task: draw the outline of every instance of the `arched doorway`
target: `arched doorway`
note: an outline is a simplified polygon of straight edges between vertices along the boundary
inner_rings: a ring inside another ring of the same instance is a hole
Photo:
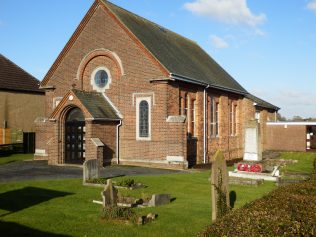
[[[84,162],[85,158],[85,121],[84,116],[82,112],[79,108],[74,108],[67,112],[65,122],[65,163],[76,164],[81,164]]]

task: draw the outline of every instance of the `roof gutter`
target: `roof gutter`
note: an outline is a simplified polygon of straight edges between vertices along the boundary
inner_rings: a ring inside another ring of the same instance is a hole
[[[257,107],[265,109],[273,110],[278,112],[281,108],[280,108],[276,106],[273,107],[272,105],[271,107],[262,105],[263,104],[254,103],[254,106]]]
[[[184,76],[172,73],[170,73],[171,80],[172,79],[182,81],[205,87],[211,88],[218,89],[229,92],[237,94],[244,95],[249,94],[248,92],[244,92],[237,90],[220,86],[214,84],[210,84],[203,82],[197,81],[199,80],[194,79]]]

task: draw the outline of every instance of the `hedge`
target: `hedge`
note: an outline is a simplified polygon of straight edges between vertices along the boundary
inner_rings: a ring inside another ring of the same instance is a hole
[[[262,198],[252,202],[239,209],[233,210],[197,235],[200,237],[215,237],[219,236],[234,237],[245,236],[249,237],[268,236],[274,237],[283,236],[316,236],[316,182],[312,174],[312,179],[305,182],[281,187]]]

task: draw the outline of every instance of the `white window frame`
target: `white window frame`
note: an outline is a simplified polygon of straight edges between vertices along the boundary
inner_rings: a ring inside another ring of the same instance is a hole
[[[105,90],[110,88],[110,83],[111,85],[112,79],[111,74],[108,68],[104,66],[100,66],[96,68],[95,68],[92,73],[91,75],[90,82],[91,86],[92,84],[93,90],[96,90],[98,92],[104,92]],[[96,74],[99,70],[105,70],[108,75],[108,83],[103,87],[102,88],[100,87],[96,84],[94,79]]]
[[[151,97],[137,97],[136,100],[136,140],[143,141],[151,141],[151,113],[152,101]],[[149,107],[148,108],[148,137],[140,137],[139,130],[139,106],[141,101],[145,101],[147,102]]]

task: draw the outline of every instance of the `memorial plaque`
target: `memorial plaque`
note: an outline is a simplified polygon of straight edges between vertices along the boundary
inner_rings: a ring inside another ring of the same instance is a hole
[[[245,129],[245,138],[244,153],[244,157],[243,159],[247,161],[258,161],[262,160],[262,158],[260,146],[260,139],[258,123],[255,121],[250,121],[247,125]]]

